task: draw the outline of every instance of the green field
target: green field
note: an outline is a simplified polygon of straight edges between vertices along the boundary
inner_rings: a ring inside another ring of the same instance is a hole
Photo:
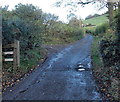
[[[97,26],[102,24],[106,22],[108,22],[108,16],[107,18],[108,14],[105,14],[103,15],[89,19],[83,21],[84,24],[89,24],[96,25]]]

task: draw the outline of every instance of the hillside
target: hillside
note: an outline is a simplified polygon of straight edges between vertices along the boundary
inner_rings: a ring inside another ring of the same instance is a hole
[[[83,21],[84,24],[89,24],[96,25],[97,26],[102,24],[108,21],[108,17],[107,19],[108,14],[105,14],[103,15],[89,19]]]

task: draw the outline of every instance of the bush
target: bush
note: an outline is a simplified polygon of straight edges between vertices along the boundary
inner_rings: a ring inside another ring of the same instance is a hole
[[[16,10],[10,11],[4,9],[2,10],[3,12],[3,19],[1,20],[3,20],[2,24],[3,22],[3,27],[2,31],[3,35],[3,44],[10,43],[14,41],[14,39],[19,39],[21,44],[21,49],[28,50],[28,49],[32,49],[34,48],[36,44],[40,44],[42,39],[41,39],[43,25],[43,19],[38,15],[42,15],[42,11],[40,9],[36,9],[33,5],[28,5],[28,4],[26,5],[18,4],[15,9]],[[39,10],[39,14],[38,12]]]
[[[100,52],[103,59],[104,66],[111,66],[115,64],[118,60],[117,54],[118,50],[116,47],[116,43],[113,41],[106,40],[102,40],[100,44]]]
[[[106,24],[103,24],[99,26],[96,27],[95,31],[95,35],[97,35],[107,32],[105,31],[109,28],[109,24],[108,23],[104,23]]]

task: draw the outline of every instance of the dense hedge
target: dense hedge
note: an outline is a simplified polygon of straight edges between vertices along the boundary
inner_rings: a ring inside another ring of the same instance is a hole
[[[105,66],[114,66],[112,65],[119,66],[115,68],[119,68],[120,71],[119,64],[120,66],[120,11],[119,11],[115,18],[115,23],[116,27],[115,25],[116,31],[116,39],[114,39],[112,40],[111,38],[103,39],[100,44],[100,52],[102,56],[103,60]]]

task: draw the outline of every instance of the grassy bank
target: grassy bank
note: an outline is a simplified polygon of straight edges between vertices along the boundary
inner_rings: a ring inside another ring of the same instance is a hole
[[[45,45],[49,45],[54,44],[52,45],[61,44],[68,44],[74,42],[83,38],[85,31],[83,28],[68,26],[69,25],[64,25],[66,26],[62,29],[60,30],[62,31],[58,31],[60,32],[53,34],[55,35],[51,34],[47,34],[43,36],[43,44]]]
[[[105,14],[103,15],[89,19],[83,21],[84,24],[90,24],[98,26],[108,21],[108,17],[107,19],[108,14]]]
[[[109,99],[110,100],[119,100],[119,86],[118,88],[119,82],[118,84],[119,80],[119,75],[120,73],[116,70],[115,66],[108,67],[104,67],[103,63],[102,62],[102,58],[100,57],[99,48],[99,41],[103,38],[101,37],[94,37],[94,41],[92,47],[92,56],[93,66],[93,70],[94,76],[99,87],[101,92],[104,94],[105,98]]]
[[[50,37],[46,37],[44,42],[43,43],[43,44],[48,45],[54,44],[52,45],[61,44],[68,44],[74,42],[83,38],[83,35],[78,35],[80,36],[74,36],[67,38],[56,38]]]
[[[107,26],[106,26],[108,23],[108,16],[107,18],[108,14],[105,14],[101,15],[97,17],[91,18],[83,21],[84,24],[90,24],[95,26],[88,26],[84,27],[86,31],[86,33],[90,33],[94,35],[97,33],[98,34],[99,33],[103,33],[105,28],[107,28]]]

